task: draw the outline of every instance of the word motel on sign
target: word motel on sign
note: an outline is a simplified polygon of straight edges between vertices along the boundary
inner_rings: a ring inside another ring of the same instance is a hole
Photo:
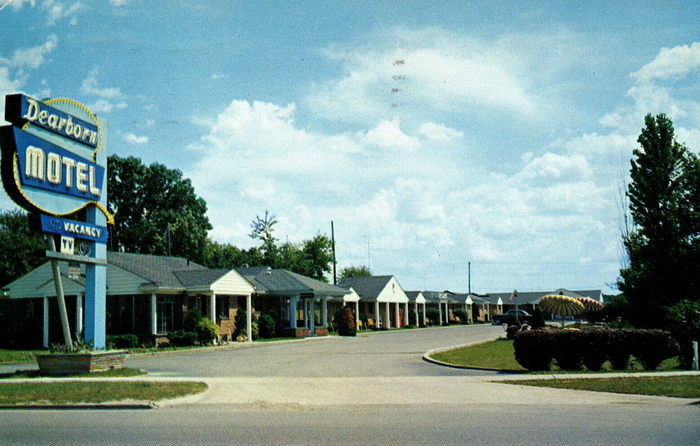
[[[56,153],[49,152],[48,154],[41,148],[29,145],[26,152],[25,174],[26,178],[41,181],[47,181],[54,185],[62,185],[69,190],[74,187],[79,191],[87,194],[88,193],[98,198],[101,194],[101,189],[96,186],[96,170],[95,166],[88,163],[76,160],[67,156],[62,156]]]

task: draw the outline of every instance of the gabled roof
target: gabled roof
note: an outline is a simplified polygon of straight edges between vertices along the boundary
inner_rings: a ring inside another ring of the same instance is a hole
[[[223,269],[204,269],[202,270],[174,271],[173,273],[175,276],[184,287],[195,287],[209,285],[215,282],[226,274],[231,270]]]
[[[337,286],[348,289],[351,287],[355,290],[362,299],[375,299],[384,289],[393,277],[389,275],[384,276],[373,276],[369,277],[347,278],[340,281]]]
[[[426,302],[435,303],[445,302],[447,295],[445,292],[429,291],[422,291],[422,293],[426,300]]]
[[[108,263],[115,265],[144,279],[144,284],[149,284],[157,287],[174,288],[181,288],[185,286],[174,272],[184,273],[183,277],[187,277],[187,271],[207,271],[206,267],[180,257],[174,257],[160,256],[145,254],[124,253],[118,252],[108,252],[107,257]]]
[[[258,293],[271,294],[297,294],[308,293],[317,295],[338,296],[342,296],[349,293],[346,289],[342,288],[284,269],[274,269],[267,267],[250,267],[248,268],[237,268],[236,271],[252,284]]]

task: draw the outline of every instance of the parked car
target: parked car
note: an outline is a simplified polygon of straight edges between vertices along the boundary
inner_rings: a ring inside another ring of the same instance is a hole
[[[501,315],[494,315],[492,318],[492,323],[495,325],[500,325],[508,321],[510,317],[518,316],[521,322],[527,324],[532,316],[531,314],[524,310],[518,309],[512,309]]]

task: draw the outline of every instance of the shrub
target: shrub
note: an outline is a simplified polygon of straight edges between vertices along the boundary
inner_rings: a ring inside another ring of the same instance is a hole
[[[611,366],[614,370],[622,370],[626,369],[631,353],[631,330],[609,330],[608,343],[607,341],[608,356]]]
[[[560,368],[564,370],[580,370],[583,364],[583,351],[582,347],[584,335],[580,330],[555,330],[551,332],[552,340],[551,346],[553,359]]]
[[[453,311],[454,316],[460,319],[461,324],[467,324],[468,322],[467,312],[463,309],[457,309]]]
[[[168,334],[168,340],[170,345],[177,346],[193,346],[198,338],[198,334],[192,331],[176,330],[178,331],[173,331]]]
[[[634,330],[634,335],[632,343],[632,353],[642,365],[645,370],[655,370],[662,361],[678,354],[678,344],[669,332],[661,330],[655,330]]]
[[[346,306],[342,310],[338,320],[338,334],[341,336],[356,336],[356,325],[354,315],[350,307]]]
[[[700,301],[683,300],[667,308],[667,319],[670,323],[669,327],[675,338],[679,344],[679,358],[682,368],[691,369],[693,356],[692,341],[696,341],[700,342]]]
[[[247,336],[246,319],[247,314],[245,310],[238,309],[235,317],[235,327],[234,338],[238,338],[239,336],[243,335]],[[252,330],[253,340],[257,339],[259,335],[259,327],[258,318],[252,315]]]
[[[440,325],[440,317],[441,313],[438,309],[433,307],[430,307],[426,309],[426,318],[427,318],[431,325]]]
[[[549,370],[551,366],[552,356],[551,350],[552,338],[549,332],[545,330],[531,330],[527,331],[521,331],[516,333],[514,339],[514,347],[515,359],[525,368],[532,371],[541,370]]]
[[[219,331],[219,327],[212,321],[205,317],[200,319],[197,323],[195,327],[195,331],[198,341],[203,345],[207,345],[211,344],[218,339]]]
[[[514,339],[516,334],[520,329],[517,325],[511,325],[506,328],[506,338],[510,340]]]
[[[137,335],[133,334],[123,334],[121,335],[108,335],[106,338],[106,344],[111,348],[116,348],[120,349],[125,348],[134,348],[139,347],[139,339]]]
[[[276,323],[272,316],[268,314],[262,314],[258,321],[259,335],[262,338],[271,338],[274,336]]]
[[[609,330],[593,329],[588,329],[583,331],[584,336],[581,341],[581,347],[583,355],[583,363],[589,371],[599,371],[607,358],[608,352],[608,348]]]

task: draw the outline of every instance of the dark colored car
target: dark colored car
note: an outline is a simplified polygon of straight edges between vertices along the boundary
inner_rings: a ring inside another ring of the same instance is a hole
[[[519,310],[512,309],[501,315],[494,315],[492,318],[492,323],[495,325],[500,325],[508,321],[511,316],[518,316],[521,322],[527,324],[532,316],[531,314],[524,310],[518,309]]]

